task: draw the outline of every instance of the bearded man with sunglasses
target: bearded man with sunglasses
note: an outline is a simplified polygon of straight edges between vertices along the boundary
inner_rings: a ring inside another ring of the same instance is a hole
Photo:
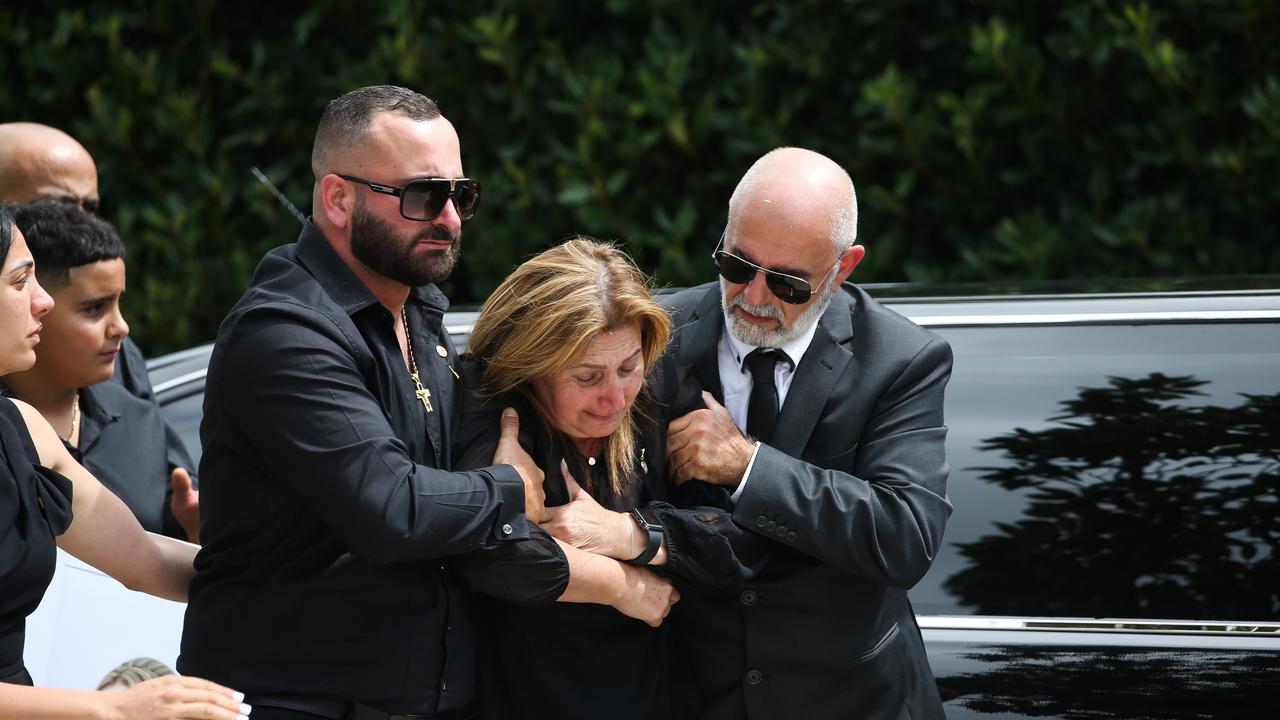
[[[237,682],[257,720],[288,718],[463,718],[473,696],[475,641],[463,590],[444,563],[446,557],[523,540],[543,514],[542,473],[518,445],[515,414],[505,418],[493,466],[469,472],[450,472],[460,378],[455,350],[442,323],[447,301],[435,284],[449,276],[459,254],[462,224],[478,207],[479,183],[464,176],[457,133],[431,100],[404,87],[378,86],[357,89],[330,102],[320,121],[313,148],[313,214],[296,242],[268,252],[249,287],[221,326],[209,366],[202,429],[202,549],[197,557],[179,661],[180,672]]]
[[[767,559],[753,579],[725,593],[681,588],[682,601],[673,611],[677,676],[691,686],[692,714],[705,719],[797,717],[814,718],[941,718],[944,714],[906,591],[926,573],[939,548],[950,509],[945,487],[943,396],[953,360],[946,341],[883,307],[847,280],[866,252],[856,244],[856,197],[850,177],[832,160],[808,150],[781,147],[758,160],[743,177],[730,200],[727,228],[713,256],[721,281],[677,293],[669,299],[676,329],[666,360],[685,386],[701,389],[705,405],[670,423],[667,466],[690,504],[715,505],[738,527],[754,534]]]

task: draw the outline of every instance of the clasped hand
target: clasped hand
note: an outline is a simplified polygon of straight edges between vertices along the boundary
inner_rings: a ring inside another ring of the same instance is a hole
[[[743,435],[737,427],[728,411],[715,400],[710,393],[703,391],[702,395],[706,408],[692,411],[671,422],[668,427],[667,446],[667,467],[670,475],[678,485],[691,480],[699,480],[718,485],[734,487],[740,483],[754,451],[754,443]]]

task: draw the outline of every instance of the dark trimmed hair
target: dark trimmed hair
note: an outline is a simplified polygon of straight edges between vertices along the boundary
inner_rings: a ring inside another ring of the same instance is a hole
[[[358,140],[368,129],[378,112],[393,112],[418,122],[436,119],[442,114],[434,101],[421,94],[403,87],[390,85],[376,85],[363,87],[348,92],[330,101],[321,116],[313,143],[312,168],[317,178],[325,163],[325,154],[331,149],[347,146]]]
[[[0,264],[6,258],[12,244],[13,237],[12,235],[15,225],[15,221],[9,206],[0,203]]]
[[[84,212],[76,205],[54,198],[45,198],[13,207],[15,224],[23,233],[36,264],[37,276],[46,289],[55,290],[66,285],[72,268],[104,260],[124,258],[126,253],[125,246],[114,227],[102,219]]]

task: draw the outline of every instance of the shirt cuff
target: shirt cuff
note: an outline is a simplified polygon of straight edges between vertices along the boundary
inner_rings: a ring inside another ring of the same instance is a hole
[[[491,542],[487,547],[507,542],[527,540],[530,536],[530,524],[524,513],[524,484],[520,476],[512,465],[497,465],[485,468],[497,486],[501,500],[497,517],[492,533]]]
[[[761,443],[757,441],[754,445],[751,457],[744,473],[736,488],[730,497],[731,503],[737,503],[745,487],[761,445]]]

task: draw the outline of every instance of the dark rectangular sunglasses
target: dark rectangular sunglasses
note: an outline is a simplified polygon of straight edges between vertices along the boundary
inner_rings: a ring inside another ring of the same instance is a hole
[[[758,272],[764,273],[766,286],[779,300],[791,304],[802,304],[808,301],[814,292],[807,280],[759,266],[722,249],[724,238],[723,235],[712,255],[713,262],[720,276],[734,284],[748,284]],[[822,282],[826,280],[825,275]]]
[[[438,217],[449,200],[453,199],[457,211],[462,221],[472,218],[479,203],[480,185],[478,180],[466,178],[430,178],[415,180],[402,187],[398,187],[376,183],[353,176],[339,175],[342,179],[363,184],[375,192],[400,197],[400,213],[407,219],[419,221],[429,221]]]

